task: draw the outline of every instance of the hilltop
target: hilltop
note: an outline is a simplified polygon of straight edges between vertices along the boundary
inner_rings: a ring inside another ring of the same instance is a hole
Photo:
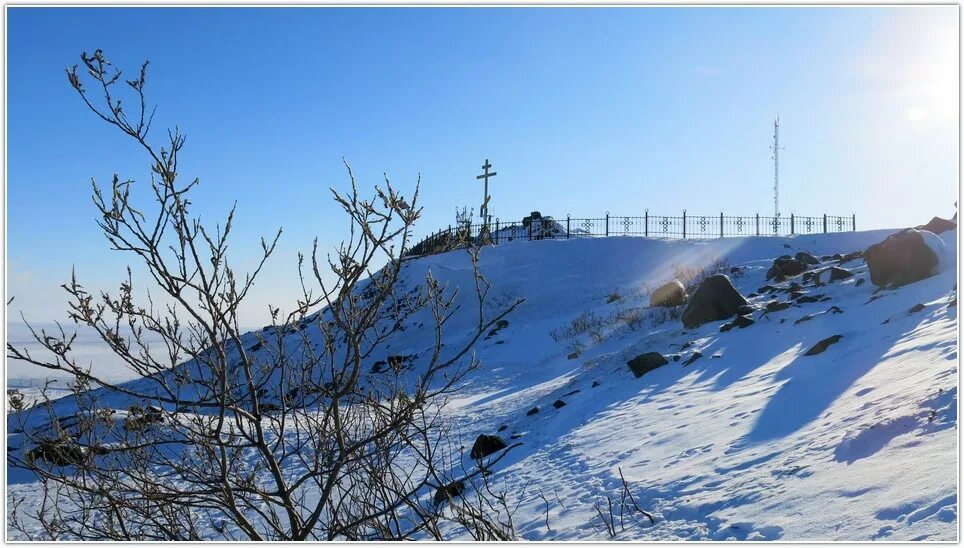
[[[957,540],[957,378],[956,229],[939,234],[940,270],[935,276],[894,289],[878,290],[862,257],[845,257],[882,240],[895,230],[809,235],[674,241],[624,237],[516,242],[482,249],[479,267],[492,286],[488,309],[523,296],[525,302],[475,347],[483,366],[471,374],[446,409],[446,419],[467,450],[479,434],[499,435],[516,446],[495,466],[493,478],[519,506],[513,519],[519,538],[534,540],[606,540],[612,537],[622,540],[742,539],[749,540]],[[695,287],[702,278],[723,273],[749,302],[752,325],[721,331],[728,318],[685,329],[675,310],[648,307],[651,290],[675,278]],[[449,287],[468,287],[473,282],[471,262],[463,250],[406,260],[400,287],[416,287],[428,272]],[[387,343],[367,374],[376,380],[384,363],[399,355],[414,373],[435,336],[419,312]],[[852,275],[838,281],[807,274],[767,280],[775,258],[802,252],[818,258],[810,273],[841,266]],[[475,318],[467,301],[448,326],[445,342],[455,345],[470,334]],[[627,365],[634,357],[656,351],[668,362],[637,377]],[[8,498],[30,493],[32,480],[8,469]],[[652,515],[652,520],[625,507],[622,477],[639,507]],[[260,341],[273,327],[243,338],[254,351],[271,352]],[[817,344],[835,335],[840,337],[817,355],[804,355]],[[113,395],[118,413],[135,402]],[[57,401],[58,413],[69,414],[71,401]],[[324,311],[290,332],[323,318]]]

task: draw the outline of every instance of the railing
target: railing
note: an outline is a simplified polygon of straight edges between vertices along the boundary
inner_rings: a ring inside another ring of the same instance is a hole
[[[699,215],[690,215],[684,210],[681,216],[650,215],[647,209],[642,216],[612,216],[607,212],[603,218],[537,218],[529,222],[515,222],[503,224],[497,219],[489,224],[462,225],[438,230],[407,250],[403,255],[410,256],[439,253],[453,249],[467,242],[484,245],[547,239],[564,239],[584,237],[635,236],[655,238],[711,238],[757,236],[777,236],[852,231],[856,230],[855,216],[798,216],[792,213],[789,217],[755,216]]]

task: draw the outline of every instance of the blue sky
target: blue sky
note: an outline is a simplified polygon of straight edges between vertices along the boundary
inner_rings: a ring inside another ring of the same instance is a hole
[[[772,165],[769,148],[775,114],[782,122],[781,202],[784,214],[856,214],[860,229],[922,224],[935,214],[951,216],[957,195],[958,135],[958,7],[792,8],[404,9],[8,8],[8,69],[7,274],[11,319],[49,320],[65,308],[60,286],[73,264],[91,289],[116,287],[126,258],[108,250],[94,223],[89,178],[107,183],[113,173],[147,183],[147,165],[134,144],[87,112],[64,78],[63,67],[79,62],[79,52],[102,48],[110,60],[133,74],[143,59],[150,59],[148,94],[159,105],[156,129],[178,123],[188,136],[181,172],[201,179],[195,209],[212,222],[238,200],[234,250],[240,267],[247,265],[259,236],[284,226],[283,240],[244,316],[253,325],[266,323],[266,303],[287,304],[294,294],[295,255],[318,236],[323,247],[334,247],[347,226],[330,199],[328,187],[344,190],[349,183],[340,159],[346,157],[365,189],[381,181],[383,171],[402,188],[410,189],[421,172],[424,214],[419,233],[452,223],[456,206],[479,207],[482,191],[475,177],[486,157],[495,165],[491,210],[496,217],[517,220],[533,209],[557,216],[635,215],[642,212],[754,214],[772,211]]]

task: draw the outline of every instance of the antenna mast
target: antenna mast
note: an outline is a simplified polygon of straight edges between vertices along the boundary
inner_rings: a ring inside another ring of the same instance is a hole
[[[779,201],[779,151],[782,149],[779,145],[779,115],[778,115],[774,122],[774,142],[772,146],[774,165],[774,213],[776,219],[780,216]]]

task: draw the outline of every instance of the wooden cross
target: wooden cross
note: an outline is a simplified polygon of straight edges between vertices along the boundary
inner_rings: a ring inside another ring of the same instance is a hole
[[[477,179],[484,179],[484,199],[480,211],[480,216],[481,214],[483,224],[488,224],[488,204],[490,196],[488,194],[488,179],[498,174],[495,172],[489,172],[489,170],[492,166],[487,158],[484,165],[483,164],[484,173],[477,176]]]

